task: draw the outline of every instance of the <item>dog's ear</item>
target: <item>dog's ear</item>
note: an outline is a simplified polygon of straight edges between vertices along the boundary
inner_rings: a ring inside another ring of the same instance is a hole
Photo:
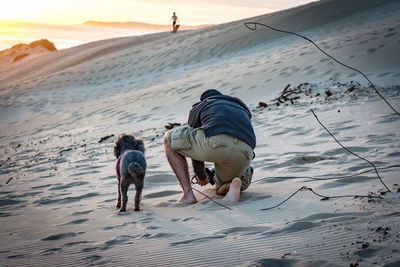
[[[142,139],[138,138],[137,137],[135,141],[136,141],[135,149],[142,152],[143,154],[145,151],[144,141]]]
[[[123,136],[119,136],[116,141],[115,140],[113,152],[115,157],[118,158],[119,158],[119,157],[121,153],[121,146],[120,142],[119,142],[122,137]]]

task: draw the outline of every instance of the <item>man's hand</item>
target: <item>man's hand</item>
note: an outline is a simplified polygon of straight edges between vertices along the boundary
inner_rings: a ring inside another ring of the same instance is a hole
[[[195,177],[199,185],[204,186],[208,184],[209,182],[209,178],[207,175],[207,178],[203,180],[200,180],[196,175]]]

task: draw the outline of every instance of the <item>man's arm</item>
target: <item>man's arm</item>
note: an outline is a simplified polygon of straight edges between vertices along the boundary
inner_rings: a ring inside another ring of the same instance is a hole
[[[201,180],[205,180],[207,177],[205,170],[204,162],[200,161],[199,161],[192,159],[192,164],[195,175]]]
[[[193,128],[197,128],[201,127],[200,115],[200,111],[201,111],[203,107],[202,102],[199,102],[192,106],[192,108],[189,113],[188,124],[189,126]]]
[[[197,180],[200,185],[203,186],[207,184],[209,180],[205,171],[205,169],[204,162],[192,159],[192,166]],[[190,127],[197,128],[201,127],[200,114],[200,112],[202,108],[201,103],[203,102],[199,102],[192,106],[192,108],[190,111],[188,120],[188,124]]]
[[[192,159],[192,164],[194,172],[197,178],[198,182],[201,186],[208,184],[209,180],[205,171],[205,169],[204,162]]]

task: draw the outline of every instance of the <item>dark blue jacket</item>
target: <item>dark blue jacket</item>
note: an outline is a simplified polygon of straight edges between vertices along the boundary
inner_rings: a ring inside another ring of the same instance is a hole
[[[209,137],[224,133],[229,134],[248,144],[253,150],[256,145],[256,139],[251,122],[251,113],[245,104],[238,98],[225,95],[216,95],[207,98],[204,100],[193,105],[189,115],[188,124],[191,127],[204,129],[206,137]]]

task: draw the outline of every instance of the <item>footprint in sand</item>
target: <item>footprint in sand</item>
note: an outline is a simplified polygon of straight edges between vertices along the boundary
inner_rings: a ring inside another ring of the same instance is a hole
[[[4,207],[18,205],[21,203],[26,202],[24,201],[9,199],[0,199],[0,207]]]
[[[190,95],[186,95],[188,96],[184,96],[179,99],[179,101],[183,101],[187,99],[192,98],[192,96]]]
[[[34,201],[33,204],[35,204],[38,206],[44,205],[61,204],[71,204],[69,203],[80,201],[87,198],[91,198],[96,196],[100,194],[96,193],[88,193],[86,194],[85,194],[73,197],[66,197],[54,198],[54,196],[50,197],[43,197],[38,200]]]
[[[285,233],[289,234],[294,233],[301,231],[308,230],[317,227],[321,225],[321,223],[310,222],[306,221],[299,221],[301,222],[296,222],[294,223],[277,230],[274,230],[263,233],[262,235],[268,236],[277,235],[281,235]]]
[[[192,239],[181,241],[170,243],[170,246],[175,246],[191,244],[196,243],[200,243],[209,241],[215,239],[225,238],[227,236],[224,234],[220,235],[216,235],[207,237],[204,237]]]
[[[349,78],[354,77],[359,75],[357,72],[353,72],[349,74],[345,77]]]
[[[231,89],[230,90],[229,92],[233,92],[238,90],[242,88],[241,86],[237,86]]]
[[[272,258],[260,259],[253,262],[250,262],[248,266],[329,266],[333,264],[328,261],[322,260],[313,260],[311,264],[309,260],[287,259],[283,258],[292,254],[289,252],[287,253],[282,253],[281,259],[276,258]]]
[[[177,236],[177,234],[171,233],[161,233],[151,234],[145,233],[147,234],[143,234],[141,238],[148,239],[153,239],[164,238],[168,238],[172,237]]]
[[[174,206],[178,207],[177,203],[180,203],[173,200],[166,200],[164,201],[157,201],[152,203],[151,206],[152,207],[156,208],[160,207],[162,208],[166,207],[170,207]],[[185,204],[180,205],[182,206]]]
[[[89,182],[81,181],[77,181],[79,182],[74,182],[63,185],[57,184],[54,186],[48,189],[51,191],[61,190],[69,188],[74,188],[78,186],[85,185],[89,184]]]
[[[272,229],[272,227],[270,226],[250,226],[246,227],[235,227],[222,230],[215,233],[213,234],[216,235],[249,235],[262,233],[268,231]]]
[[[88,261],[92,263],[93,263],[102,259],[102,256],[98,255],[92,255],[82,258],[83,261]]]
[[[86,215],[91,213],[95,211],[93,210],[86,210],[88,211],[83,211],[75,212],[69,215],[74,216]]]
[[[77,233],[71,232],[66,232],[68,233],[63,233],[52,235],[46,237],[41,239],[43,241],[52,241],[64,239],[73,237],[77,235]]]
[[[111,226],[107,226],[103,228],[104,231],[108,231],[112,230],[119,229],[123,228],[129,225],[134,225],[138,222],[133,221],[131,222],[129,222],[122,224],[115,225]]]
[[[331,69],[330,69],[326,71],[321,75],[328,75],[334,71]]]
[[[397,33],[389,33],[383,36],[386,38],[393,36],[398,34]]]
[[[173,183],[177,182],[176,178],[174,175],[166,174],[157,174],[149,176],[148,175],[145,179],[146,183],[158,183],[156,184],[163,183]]]
[[[374,181],[376,178],[376,176],[368,176],[358,175],[355,177],[348,177],[332,179],[332,181],[326,183],[319,187],[322,189],[325,189],[338,188],[341,186],[345,186],[354,183],[358,184],[359,183],[370,181]]]
[[[162,228],[159,226],[150,226],[145,229],[147,230],[156,230]]]
[[[75,220],[64,224],[61,224],[61,226],[68,225],[74,225],[83,223],[89,221],[89,219],[77,219],[79,220]]]
[[[126,235],[122,235],[104,242],[104,245],[99,247],[100,250],[107,250],[115,246],[117,246],[123,244],[133,244],[133,240],[137,238],[140,235],[134,236]]]
[[[152,193],[144,195],[144,198],[149,199],[150,199],[165,197],[180,194],[181,192],[182,191],[172,190],[165,190],[160,192]]]
[[[391,74],[391,72],[387,72],[377,75],[377,77],[383,77],[387,76]]]
[[[303,52],[298,55],[301,56],[313,54],[313,52]]]
[[[50,248],[52,249],[48,249],[41,252],[41,254],[46,256],[54,254],[56,252],[58,252],[62,250],[62,248]]]

